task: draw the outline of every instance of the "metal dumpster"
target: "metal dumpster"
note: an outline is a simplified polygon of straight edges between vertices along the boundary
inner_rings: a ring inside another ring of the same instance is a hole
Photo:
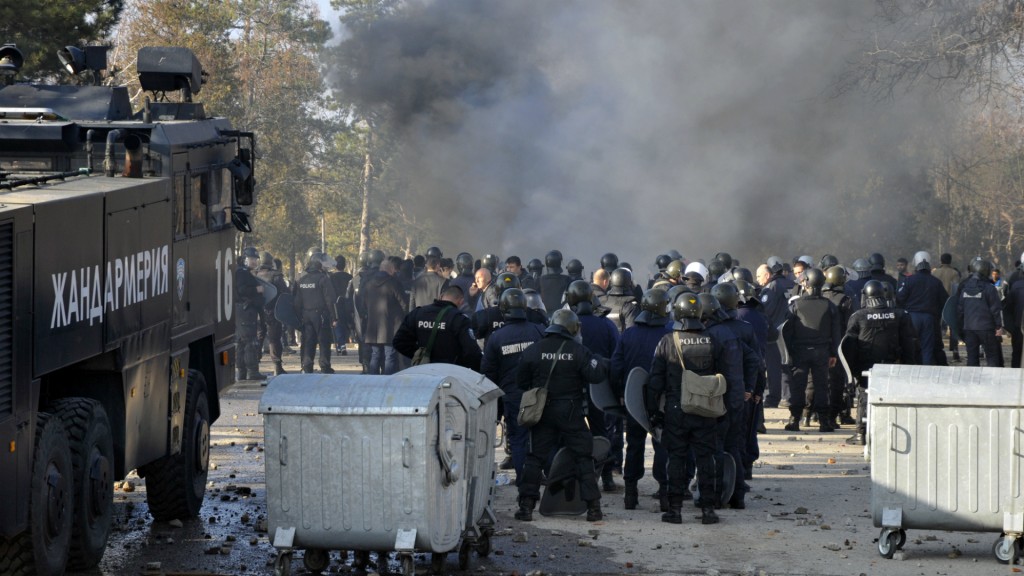
[[[907,528],[1000,533],[992,549],[997,559],[1008,564],[1021,554],[1021,535],[1024,530],[1024,497],[1022,493],[1024,384],[1021,369],[977,367],[951,367],[876,365],[869,373],[869,426],[873,522],[881,531],[878,543],[879,554],[888,558],[905,543]]]
[[[440,569],[448,552],[460,548],[460,562],[467,562],[470,547],[482,554],[489,552],[494,515],[489,509],[493,470],[493,438],[499,388],[475,372],[450,365],[439,364],[408,369],[391,376],[341,375],[282,375],[270,380],[258,408],[264,417],[268,528],[280,552],[275,573],[288,574],[293,549],[305,549],[305,567],[315,572],[327,568],[330,550],[355,550],[357,564],[365,565],[369,552],[397,551],[405,574],[413,574],[413,551],[432,552],[435,569]],[[386,562],[378,561],[378,571],[386,571]]]

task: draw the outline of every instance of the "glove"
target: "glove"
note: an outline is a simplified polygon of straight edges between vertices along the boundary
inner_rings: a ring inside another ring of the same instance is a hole
[[[649,413],[649,421],[652,428],[662,428],[664,424],[664,420],[665,416],[663,412],[659,411],[654,411]]]

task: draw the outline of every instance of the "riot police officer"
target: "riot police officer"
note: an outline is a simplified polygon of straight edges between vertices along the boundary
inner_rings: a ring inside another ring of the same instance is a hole
[[[470,306],[473,292],[472,288],[475,282],[474,273],[474,260],[472,255],[466,252],[458,253],[455,261],[457,272],[457,277],[449,281],[449,284],[457,286],[462,289],[465,296],[464,301],[460,308],[463,313],[469,315],[474,312]]]
[[[366,283],[375,272],[371,264],[372,256],[371,252],[367,251],[359,254],[359,270],[350,282],[346,291],[345,301],[351,308],[351,314],[354,330],[354,336],[358,344],[359,360],[362,367],[362,373],[367,373],[369,364],[369,348],[365,345],[364,334],[366,325],[367,311],[364,296],[364,288]]]
[[[393,337],[392,346],[399,353],[409,358],[414,356],[418,348],[429,348],[429,363],[444,363],[455,364],[474,370],[480,370],[481,352],[471,328],[470,320],[458,310],[464,296],[458,286],[449,286],[443,290],[437,299],[431,304],[418,307],[407,314]]]
[[[737,339],[732,338],[723,342],[707,331],[701,321],[702,307],[697,294],[685,293],[678,296],[673,305],[674,331],[662,337],[655,350],[648,384],[645,395],[645,406],[654,426],[663,421],[663,440],[669,455],[667,464],[669,510],[662,515],[662,522],[682,524],[681,507],[689,479],[686,473],[686,461],[692,456],[696,461],[700,496],[696,504],[702,511],[702,524],[716,524],[719,520],[715,512],[717,467],[715,461],[717,449],[717,418],[683,413],[681,406],[681,385],[684,368],[702,376],[718,374],[724,375],[728,384],[742,381],[742,353]],[[664,396],[664,413],[659,407]]]
[[[605,253],[600,260],[600,267],[604,269],[609,275],[616,269],[619,267],[619,260],[616,254],[612,253]]]
[[[258,327],[260,311],[264,308],[263,288],[253,274],[253,270],[259,263],[259,254],[255,247],[243,248],[241,261],[236,267],[234,280],[236,316],[236,359],[238,366],[237,380],[265,380],[265,376],[259,372],[259,356]]]
[[[581,261],[577,259],[572,259],[566,264],[565,269],[566,273],[572,281],[583,279],[583,275],[584,267]]]
[[[262,347],[262,343],[265,339],[269,347],[270,358],[274,366],[274,374],[277,375],[286,373],[282,365],[283,342],[282,338],[283,326],[274,316],[274,307],[277,302],[277,297],[266,303],[263,309],[264,316],[265,338],[261,338],[260,350]],[[260,265],[256,273],[257,278],[274,285],[280,295],[288,289],[282,273],[275,266],[274,258],[271,253],[265,251],[261,254]]]
[[[838,364],[829,368],[829,392],[830,408],[829,412],[830,424],[833,428],[839,428],[841,424],[853,424],[854,420],[850,416],[849,412],[853,400],[849,392],[847,379],[845,370]],[[845,329],[855,308],[852,300],[845,292],[845,286],[847,279],[846,271],[843,267],[835,265],[825,270],[825,283],[821,294],[835,304],[838,312],[841,329]]]
[[[320,347],[319,365],[321,372],[328,374],[334,373],[331,363],[331,352],[332,328],[338,321],[334,304],[337,299],[332,282],[323,269],[323,263],[319,254],[313,254],[307,261],[304,273],[297,281],[294,288],[294,309],[302,322],[300,350],[302,373],[312,373],[316,349]]]
[[[544,266],[540,259],[535,258],[528,261],[526,268],[527,268],[527,272],[533,280],[533,285],[528,287],[539,292],[539,280],[543,272]]]
[[[530,346],[523,352],[516,374],[516,385],[522,390],[546,386],[548,392],[546,404],[540,421],[530,429],[530,448],[518,486],[519,498],[515,519],[531,522],[533,509],[538,498],[543,469],[550,454],[559,443],[569,449],[575,461],[581,497],[587,504],[587,521],[599,521],[603,517],[600,504],[601,493],[596,482],[593,455],[593,437],[587,426],[584,415],[586,400],[583,391],[589,383],[601,383],[608,375],[608,360],[592,353],[578,340],[580,325],[578,317],[571,310],[557,309],[551,316],[551,324],[545,331],[544,338]]]
[[[844,344],[844,354],[858,386],[857,417],[856,433],[846,441],[864,446],[866,438],[867,416],[868,411],[867,398],[868,379],[862,375],[877,363],[894,364],[913,364],[916,353],[916,331],[908,313],[890,306],[885,299],[883,284],[876,280],[869,280],[863,287],[864,306],[851,315],[846,332],[847,341],[851,344]]]
[[[630,328],[640,311],[635,294],[631,271],[625,268],[617,268],[611,274],[608,291],[601,299],[601,305],[610,310],[606,317],[614,323],[621,333]]]
[[[641,310],[632,325],[624,331],[611,359],[610,383],[620,399],[624,396],[626,379],[632,369],[638,367],[649,373],[654,352],[662,337],[669,333],[669,301],[666,291],[659,289],[651,289],[646,292],[641,301]],[[623,470],[625,489],[624,503],[627,510],[637,509],[638,504],[638,482],[645,474],[644,455],[648,433],[633,417],[628,417],[625,424],[626,452]],[[666,466],[667,454],[663,444],[651,437],[654,449],[653,476],[659,486],[658,497],[664,504],[664,512],[668,511]]]
[[[905,279],[896,292],[896,300],[897,306],[907,311],[910,315],[916,331],[920,348],[920,362],[924,365],[946,365],[946,360],[942,348],[940,329],[941,313],[949,296],[942,282],[931,273],[930,256],[927,252],[919,251],[914,256],[915,273]]]
[[[348,354],[346,345],[349,337],[349,328],[351,321],[348,316],[351,307],[346,301],[346,295],[348,291],[348,286],[354,277],[346,269],[348,260],[342,255],[338,253],[335,257],[335,270],[329,274],[337,299],[334,305],[338,321],[333,331],[335,351],[343,356]]]
[[[504,324],[495,331],[485,345],[480,371],[505,392],[502,398],[503,411],[499,416],[505,419],[512,466],[516,471],[517,478],[522,478],[528,450],[529,429],[518,426],[517,419],[522,393],[516,384],[516,374],[523,351],[531,345],[543,338],[545,327],[527,320],[527,297],[519,288],[510,288],[502,292],[499,307],[503,318]]]
[[[556,250],[552,250],[545,255],[545,272],[539,279],[538,284],[540,293],[546,309],[551,313],[561,307],[564,293],[572,281],[568,275],[562,273],[562,253]]]
[[[990,262],[979,257],[970,262],[972,275],[960,285],[957,294],[957,320],[961,329],[967,356],[967,366],[980,366],[979,346],[984,350],[987,367],[1003,367],[1003,361],[1000,339],[1002,335],[1002,303],[998,293],[990,278],[992,266]]]
[[[773,256],[766,260],[764,277],[759,270],[758,281],[763,285],[758,296],[764,314],[770,325],[776,329],[776,338],[769,337],[765,355],[768,377],[768,390],[764,402],[765,408],[784,407],[789,406],[789,386],[791,379],[791,366],[782,364],[781,351],[777,343],[777,330],[786,320],[788,313],[788,294],[794,287],[793,281],[785,275],[783,262],[777,257]]]
[[[830,432],[834,430],[827,415],[829,407],[828,370],[836,364],[841,331],[839,312],[831,301],[822,297],[821,291],[825,281],[824,273],[815,267],[806,271],[806,287],[803,294],[790,304],[788,318],[783,330],[785,342],[792,360],[792,379],[790,389],[790,418],[784,429],[790,431],[799,431],[800,417],[805,406],[809,404],[819,419],[819,432]]]
[[[493,333],[505,324],[504,314],[500,308],[501,296],[507,289],[520,288],[519,277],[510,272],[501,272],[491,284],[496,301],[494,305],[489,305],[485,308],[476,312],[472,316],[472,325],[476,338],[485,340],[485,346],[487,341]]]

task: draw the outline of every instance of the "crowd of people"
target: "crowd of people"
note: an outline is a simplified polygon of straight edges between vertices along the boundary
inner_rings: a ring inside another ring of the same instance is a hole
[[[282,373],[281,356],[289,338],[276,302],[263,296],[267,291],[291,295],[292,322],[300,334],[301,371],[332,373],[331,352],[346,354],[348,341],[358,342],[359,360],[364,374],[392,374],[414,362],[448,362],[481,372],[504,391],[499,416],[504,422],[509,456],[501,467],[514,471],[520,499],[516,519],[530,522],[553,451],[564,446],[572,455],[589,522],[602,519],[601,494],[620,491],[613,475],[622,475],[625,508],[637,508],[648,437],[655,448],[652,472],[665,523],[682,523],[682,502],[695,497],[704,525],[718,522],[716,507],[744,508],[766,408],[788,408],[787,432],[815,425],[823,434],[852,425],[850,442],[865,443],[867,373],[876,363],[946,365],[943,330],[947,331],[952,362],[960,362],[959,344],[964,343],[967,366],[1004,366],[1001,339],[1007,333],[1012,339],[1011,367],[1020,367],[1022,340],[1020,316],[1024,310],[1024,277],[1018,269],[1005,281],[989,261],[975,257],[965,278],[944,253],[935,267],[927,251],[896,262],[895,276],[888,275],[883,255],[876,253],[845,266],[828,253],[817,262],[805,255],[788,261],[772,256],[751,271],[723,251],[708,260],[689,261],[673,250],[654,259],[658,270],[644,288],[634,281],[632,267],[608,252],[588,280],[578,259],[566,263],[557,249],[524,265],[519,257],[474,256],[463,251],[452,261],[433,246],[422,256],[406,260],[374,250],[361,254],[355,275],[348,274],[344,257],[329,258],[318,250],[308,252],[303,274],[289,287],[271,254],[246,247],[236,273],[238,379],[261,379],[257,365],[266,340],[276,373]],[[636,367],[649,374],[643,394],[643,419],[603,413],[589,400],[589,385],[606,382],[622,401],[627,379]],[[545,387],[548,397],[540,421],[527,428],[517,422],[524,391]],[[692,389],[701,378],[722,382],[720,413],[694,409]],[[608,438],[612,455],[596,470],[592,452],[595,435]],[[725,476],[735,469],[735,488],[727,499]]]

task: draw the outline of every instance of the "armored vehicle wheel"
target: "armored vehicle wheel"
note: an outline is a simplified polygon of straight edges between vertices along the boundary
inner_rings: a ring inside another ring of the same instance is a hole
[[[0,574],[64,574],[69,552],[74,507],[73,494],[73,469],[71,453],[64,428],[59,419],[48,413],[36,414],[36,427],[35,446],[28,503],[29,511],[28,529],[12,539],[0,538]]]
[[[98,401],[82,398],[61,399],[53,405],[52,412],[63,422],[68,436],[73,468],[74,512],[70,545],[69,568],[76,570],[88,569],[97,565],[104,554],[111,526],[113,490],[113,467],[114,459],[111,427],[103,406]]]
[[[352,567],[355,569],[364,570],[368,566],[369,562],[369,552],[365,551],[353,551],[353,558]]]
[[[274,576],[290,576],[291,555],[290,551],[285,553],[279,553],[274,563]]]
[[[491,552],[491,537],[489,533],[484,533],[478,541],[476,545],[476,549],[477,553],[480,557],[487,557]]]
[[[307,549],[304,554],[303,561],[305,568],[310,572],[314,574],[319,574],[328,568],[330,561],[330,557],[327,551],[322,549]]]
[[[146,479],[147,499],[151,513],[155,519],[164,521],[198,516],[204,496],[208,473],[209,456],[210,420],[205,378],[199,371],[189,370],[188,387],[185,409],[183,442],[181,453],[166,456],[140,469]]]
[[[469,568],[469,564],[471,544],[467,541],[463,541],[459,547],[458,556],[458,566],[460,571],[464,571]]]
[[[431,553],[431,573],[437,575],[442,574],[447,557],[447,553]]]
[[[880,555],[884,558],[891,559],[898,547],[898,543],[899,535],[897,531],[883,528],[878,539],[878,550]]]
[[[406,554],[401,556],[401,567],[403,576],[415,576],[415,569],[413,556],[410,554]]]
[[[996,540],[993,546],[993,554],[1000,563],[1007,564],[1013,564],[1021,556],[1022,548],[1024,548],[1024,543],[1018,538],[1014,538],[1004,535]]]

